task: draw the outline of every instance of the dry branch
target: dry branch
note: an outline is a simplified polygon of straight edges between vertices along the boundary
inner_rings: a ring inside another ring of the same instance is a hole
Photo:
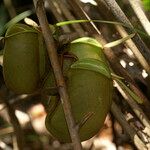
[[[15,114],[15,110],[12,105],[9,104],[9,102],[5,102],[5,103],[7,107],[8,113],[10,120],[11,123],[14,129],[14,132],[16,137],[17,143],[17,147],[21,150],[24,148],[24,143],[25,145],[24,141],[24,137],[23,130],[22,130],[19,122]]]
[[[132,142],[133,140],[136,146],[139,150],[147,150],[147,148],[143,142],[141,140],[136,133],[136,131],[132,128],[130,126],[127,122],[121,111],[115,103],[114,101],[111,107],[111,110],[113,114],[118,121],[126,132],[127,132],[132,140]]]
[[[125,42],[128,47],[129,48],[131,49],[137,59],[141,65],[147,72],[149,75],[150,73],[150,67],[148,63],[141,53],[140,51],[135,44],[132,39],[126,41]],[[109,8],[108,7],[103,0],[96,0],[97,4],[98,2],[98,7],[101,14],[106,18],[108,18],[109,15],[109,19],[113,20],[114,17],[112,15]],[[129,35],[124,28],[124,27],[117,25],[115,25],[115,26],[117,30],[123,38],[124,37],[125,37]],[[108,13],[105,13],[106,12]]]
[[[130,32],[134,31],[134,27],[133,26],[129,20],[119,6],[115,0],[104,0],[107,4],[109,8],[118,21],[123,23],[127,25],[130,25],[131,29],[128,29],[129,33]],[[133,39],[138,48],[141,52],[142,54],[148,62],[149,64],[150,62],[150,52],[149,50],[138,34],[133,38]]]
[[[137,59],[141,65],[147,72],[150,76],[150,67],[148,63],[139,50],[135,44],[132,39],[130,39],[126,41],[125,42],[130,49],[131,49]],[[128,36],[128,34],[123,27],[119,26],[116,26],[116,28],[122,37],[124,37]]]
[[[129,94],[126,94],[128,93],[124,91],[119,85],[119,84],[116,83],[116,86],[118,90],[124,98],[128,103],[132,109],[139,119],[143,124],[143,125],[149,129],[148,135],[150,132],[150,122],[146,115],[145,115],[143,111],[138,105],[132,98]]]
[[[0,129],[0,137],[3,137],[9,134],[15,133],[14,132],[14,131],[13,127],[5,127],[7,128]]]
[[[55,6],[52,1],[47,0],[46,2],[48,3],[48,7],[55,17],[58,22],[64,21],[64,20],[63,16],[58,13],[60,12],[58,12],[56,7]],[[71,31],[68,26],[63,26],[62,29],[66,32],[71,32]]]
[[[48,22],[46,17],[43,0],[34,0],[34,3],[36,11],[37,16],[39,20],[40,25],[42,30],[43,36],[46,43],[47,48],[49,56],[53,70],[55,77],[62,104],[65,116],[70,134],[73,144],[74,149],[76,150],[80,150],[82,149],[79,136],[78,133],[74,119],[72,114],[71,107],[69,100],[69,96],[68,95],[66,85],[63,76],[62,71],[60,66],[59,61],[57,54],[57,51],[55,45],[54,38],[53,40],[52,34],[49,28]]]
[[[62,0],[57,0],[57,2],[61,10],[65,17],[69,20],[75,20],[74,16],[73,16],[69,10],[67,8]],[[72,26],[77,32],[80,36],[83,36],[84,35],[84,31],[81,26],[80,24],[72,24]]]

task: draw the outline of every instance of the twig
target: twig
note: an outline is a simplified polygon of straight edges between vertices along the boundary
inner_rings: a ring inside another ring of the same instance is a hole
[[[74,40],[78,38],[79,36],[80,35],[76,32],[71,32],[73,33],[60,35],[60,38],[59,36],[58,40],[61,46],[62,45],[69,43]]]
[[[141,140],[136,133],[136,131],[131,127],[130,126],[127,122],[121,111],[115,103],[116,102],[113,102],[111,107],[111,111],[117,120],[121,125],[123,128],[128,134],[132,140],[132,142],[133,140],[136,146],[139,150],[147,150],[147,148],[143,142]]]
[[[15,137],[13,134],[12,138],[13,148],[15,150],[19,150],[17,143],[16,135]]]
[[[140,51],[135,44],[132,39],[128,39],[130,40],[125,41],[126,45],[131,49],[137,59],[143,67],[146,70],[149,75],[150,73],[150,67],[148,63],[141,53]],[[98,2],[98,7],[101,14],[106,18],[108,18],[109,15],[109,18],[113,19],[113,16],[112,16],[108,7],[103,0],[96,0],[97,4]],[[128,36],[128,34],[122,26],[116,25],[115,26],[117,30],[120,34],[123,38],[124,37]]]
[[[102,14],[105,18],[107,21],[107,17],[111,20],[114,20],[112,19],[113,17],[113,16],[110,11],[110,9],[107,9],[108,7],[104,0],[95,0],[98,6],[98,8],[101,13],[99,14]]]
[[[115,0],[104,0],[107,4],[111,11],[118,20],[127,25],[130,25],[131,29],[127,29],[129,32],[132,31],[130,32],[134,31],[134,27],[133,26],[124,13],[119,6]],[[136,34],[136,35],[133,39],[133,40],[137,46],[139,50],[140,50],[142,54],[148,62],[149,64],[150,62],[150,52],[149,50],[138,34]]]
[[[150,67],[146,60],[141,53],[137,47],[134,43],[132,39],[130,39],[126,41],[125,42],[130,49],[131,49],[137,59],[142,66],[147,72],[150,76]],[[122,37],[124,37],[128,36],[128,34],[122,26],[120,26],[116,25],[116,28]]]
[[[59,6],[61,9],[61,10],[65,16],[68,20],[75,20],[74,16],[73,16],[69,10],[67,8],[62,0],[57,0],[57,2]],[[77,34],[78,32],[80,36],[84,36],[84,31],[81,26],[80,24],[72,24],[73,28],[77,31]]]
[[[150,131],[150,124],[149,120],[142,110],[138,105],[132,98],[129,94],[128,94],[121,88],[117,82],[116,81],[116,86],[118,90],[120,93],[128,103],[132,109],[139,119],[143,124],[146,128],[147,126],[149,130]],[[149,134],[150,132],[149,133],[148,131],[147,133]]]
[[[141,4],[142,6],[141,2],[142,4],[141,0],[128,0],[131,6],[135,13],[142,25],[145,30],[150,37],[150,23],[143,10]]]
[[[46,2],[47,2],[49,7],[47,7],[51,9],[49,10],[52,11],[53,15],[54,15],[58,22],[64,21],[64,20],[63,16],[60,15],[57,10],[55,6],[51,0],[46,0]],[[71,31],[68,26],[62,26],[62,29],[66,32],[70,32]]]
[[[69,95],[68,97],[67,89],[63,76],[62,71],[60,66],[59,61],[57,54],[57,52],[52,34],[49,28],[48,22],[46,16],[44,8],[44,4],[43,0],[33,0],[35,7],[36,11],[42,31],[44,39],[45,40],[49,56],[54,73],[58,89],[64,112],[68,127],[73,144],[74,149],[76,150],[80,150],[82,149],[81,145],[80,140],[74,119],[72,114],[71,107],[69,100]]]
[[[134,115],[129,112],[127,112],[126,114],[125,112],[125,117],[130,126],[135,129],[136,132],[140,139],[145,143],[146,143],[150,142],[149,137],[149,136],[142,131],[143,129],[143,125],[141,125],[141,123],[135,118],[137,117],[132,116]]]
[[[11,98],[8,100],[10,105],[14,105],[14,106],[18,104],[16,103],[20,103],[23,102],[27,99],[32,98],[35,96],[40,95],[39,91],[36,92],[28,95],[27,94],[19,95],[13,98]],[[5,105],[5,102],[1,108],[0,107],[0,112],[8,107]],[[0,99],[1,100],[3,101],[1,98]]]
[[[14,110],[13,106],[10,105],[9,102],[6,101],[5,103],[7,107],[8,113],[10,118],[10,122],[11,122],[14,129],[14,132],[16,136],[17,144],[18,148],[21,150],[24,148],[24,139],[23,130],[22,130],[19,122],[15,114],[15,110]]]
[[[6,135],[14,133],[14,131],[13,127],[9,127],[1,129],[0,130],[0,137],[4,137]]]
[[[77,0],[71,0],[73,1],[68,0],[67,1],[70,5],[75,14],[80,19],[91,20],[87,14],[86,14],[81,6],[79,1]],[[88,23],[83,23],[84,28],[89,32],[89,34],[93,35],[97,34],[96,35],[98,34],[101,35],[100,31],[99,31],[93,22],[92,21]]]

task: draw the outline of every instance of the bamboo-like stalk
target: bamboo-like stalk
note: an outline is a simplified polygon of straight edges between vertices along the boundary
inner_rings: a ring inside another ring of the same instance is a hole
[[[130,32],[134,31],[134,27],[133,26],[122,10],[119,6],[115,0],[104,0],[113,14],[116,18],[117,20],[125,24],[130,26],[132,28],[130,29],[126,29]],[[142,40],[138,34],[136,34],[136,35],[133,39],[133,40],[138,48],[141,52],[142,54],[148,62],[149,64],[150,62],[150,52],[148,48]]]
[[[135,44],[132,39],[130,39],[126,41],[125,42],[128,48],[129,47],[131,49],[137,59],[141,65],[147,72],[149,75],[150,73],[150,67],[148,63],[144,57],[141,53],[137,46]],[[103,0],[96,0],[97,4],[98,2],[98,7],[100,12],[104,17],[108,17],[108,15],[110,19],[113,19],[113,16],[112,16],[110,11],[108,7]],[[117,30],[120,34],[123,38],[124,37],[128,36],[128,34],[124,28],[124,27],[117,25],[115,25],[115,26]],[[104,13],[107,12],[107,14]]]
[[[115,65],[111,67],[115,70],[117,70],[117,74],[118,73],[121,75],[127,80],[129,81],[130,88],[141,97],[141,98],[146,100],[144,105],[147,111],[148,109],[149,111],[149,101],[145,96],[137,87],[136,83],[133,82],[133,78],[129,75],[127,71],[122,71],[125,69],[123,69],[116,63],[114,63],[117,58],[115,60],[115,58],[112,51],[109,49],[108,48],[105,52],[107,53],[108,57],[111,61],[112,62],[110,63]],[[137,58],[141,63],[143,67],[147,70],[148,73],[150,68],[149,66],[147,62],[146,63],[145,59],[141,59],[144,57],[140,54],[140,52],[138,48],[135,44],[133,40],[131,39],[126,41],[125,40],[126,45],[133,51]],[[102,14],[104,18],[107,18],[109,16],[110,19],[113,20],[113,15],[112,15],[110,10],[104,0],[96,0],[96,2],[97,2],[100,13]],[[128,35],[124,28],[120,26],[116,26],[117,31],[123,36],[124,36]],[[122,73],[120,74],[120,70]],[[106,11],[107,13],[107,14],[105,13]],[[112,58],[113,60],[110,59]],[[107,52],[108,50],[108,54]],[[114,56],[114,60],[113,58]]]
[[[135,13],[142,25],[145,30],[150,37],[150,23],[146,15],[145,14],[145,13],[142,7],[142,3],[141,0],[128,0],[131,6]]]
[[[126,93],[128,92],[126,92],[121,88],[117,82],[116,81],[116,86],[118,90],[120,93],[128,103],[134,112],[142,123],[143,125],[149,129],[147,133],[150,137],[149,132],[150,134],[150,122],[146,115],[145,115],[143,111],[133,99],[129,94]]]
[[[113,102],[111,107],[111,111],[117,120],[121,125],[123,128],[128,134],[132,140],[132,142],[133,140],[136,146],[139,150],[147,150],[148,148],[146,146],[141,140],[134,129],[130,127],[130,126],[127,122],[124,116],[119,108],[115,103],[116,102]]]
[[[148,63],[137,47],[133,41],[134,40],[130,39],[124,42],[127,44],[127,45],[132,51],[137,59],[141,65],[147,72],[150,76],[150,67]],[[122,37],[124,37],[128,36],[128,34],[122,26],[116,25],[116,28]]]
[[[24,147],[24,143],[25,145],[24,141],[24,137],[23,130],[22,130],[19,122],[18,119],[15,114],[15,110],[12,105],[9,104],[9,102],[5,102],[5,103],[7,107],[8,113],[10,120],[11,123],[14,129],[14,131],[16,138],[16,143],[17,141],[16,145],[17,143],[16,147],[17,145],[18,149],[22,150]]]
[[[146,143],[150,142],[149,136],[148,136],[146,132],[145,134],[141,128],[142,127],[143,127],[141,123],[140,124],[139,119],[138,121],[136,117],[133,117],[135,116],[131,113],[127,111],[129,110],[126,110],[126,113],[124,115],[126,119],[130,126],[134,129],[141,140],[141,142],[142,140],[145,145],[146,145]]]
[[[71,139],[73,143],[74,150],[81,150],[82,148],[80,141],[74,118],[72,113],[70,101],[69,103],[69,97],[67,91],[67,89],[63,75],[59,62],[58,55],[57,57],[57,52],[54,40],[52,36],[52,34],[49,28],[48,22],[46,17],[43,0],[33,0],[36,11],[37,16],[39,20],[40,25],[42,30],[43,35],[46,45],[53,70],[55,77],[62,104],[66,120],[68,127],[70,133]]]

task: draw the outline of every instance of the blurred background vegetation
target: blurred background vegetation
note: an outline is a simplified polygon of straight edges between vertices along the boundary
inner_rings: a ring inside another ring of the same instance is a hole
[[[138,104],[134,105],[133,102],[128,101],[127,95],[117,88],[114,89],[114,100],[118,107],[122,115],[128,126],[125,125],[116,114],[112,108],[106,119],[104,126],[94,138],[88,141],[82,142],[83,149],[92,150],[129,150],[140,149],[138,144],[142,142],[143,149],[150,149],[150,130],[149,125],[150,111],[149,109],[150,103],[148,99],[150,99],[150,87],[149,68],[145,69],[140,63],[138,57],[134,53],[129,45],[126,43],[113,48],[113,52],[115,57],[109,56],[109,51],[105,53],[112,68],[115,73],[125,77],[125,83],[131,87],[134,87],[134,84],[131,86],[130,81],[136,84],[142,95],[146,101],[144,104]],[[71,149],[71,145],[62,143],[52,138],[45,128],[44,122],[46,114],[43,103],[47,103],[42,99],[40,94],[30,95],[17,95],[11,91],[9,91],[5,85],[2,72],[2,67],[0,65],[0,149],[7,150],[18,149],[16,137],[17,135],[13,133],[15,132],[21,131],[20,136],[24,143],[23,149],[28,150],[51,150],[65,149],[63,150]],[[28,17],[38,23],[38,20],[35,13],[33,2],[32,0],[0,0],[0,35],[4,36],[7,26],[18,21],[25,23],[24,18]],[[51,7],[47,0],[45,6],[46,11],[49,23],[54,24],[60,21],[78,19],[82,19],[82,15],[78,14],[72,7],[69,0],[51,0]],[[104,0],[81,0],[80,3],[85,12],[88,14],[91,19],[99,19],[111,21],[112,20],[120,22],[122,21],[117,19],[110,5]],[[140,34],[140,37],[149,51],[142,51],[139,46],[137,46],[140,51],[148,63],[150,63],[150,37],[139,20],[129,0],[116,0],[118,5],[122,10],[130,21],[134,29],[138,29],[145,34]],[[114,27],[114,25],[102,24],[96,23],[97,28],[100,30],[107,42],[113,41],[121,37],[118,27]],[[76,26],[70,25],[69,26],[61,28],[61,34],[68,34],[77,33],[77,37],[81,36],[81,33]],[[150,18],[150,0],[142,0],[140,5],[148,20]],[[146,123],[141,121],[134,108],[141,110],[138,113],[142,111],[142,113],[146,119]],[[79,28],[87,35],[91,36],[92,33],[87,33],[90,32],[82,23]],[[139,136],[140,142],[129,134],[131,130]],[[0,45],[1,53],[4,45],[3,39],[1,40]],[[121,66],[122,70],[119,70],[116,66],[116,64]],[[131,33],[133,31],[128,29],[127,34]],[[0,58],[0,64],[2,65],[2,56]],[[8,22],[15,17],[17,18],[10,22]],[[136,39],[133,44],[137,45]],[[70,17],[69,12],[74,17]],[[21,130],[16,131],[16,127]]]

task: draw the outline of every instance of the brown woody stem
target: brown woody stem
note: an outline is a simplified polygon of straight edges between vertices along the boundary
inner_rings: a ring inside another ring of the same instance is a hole
[[[69,97],[67,92],[67,88],[65,83],[62,71],[60,65],[55,44],[51,31],[50,31],[48,22],[46,17],[43,0],[33,0],[35,7],[37,16],[39,20],[40,25],[42,30],[43,35],[46,45],[48,53],[51,63],[55,77],[62,104],[68,127],[73,144],[75,150],[80,150],[82,149],[81,145],[80,140],[74,119],[73,114],[72,116],[71,106],[69,101]]]

